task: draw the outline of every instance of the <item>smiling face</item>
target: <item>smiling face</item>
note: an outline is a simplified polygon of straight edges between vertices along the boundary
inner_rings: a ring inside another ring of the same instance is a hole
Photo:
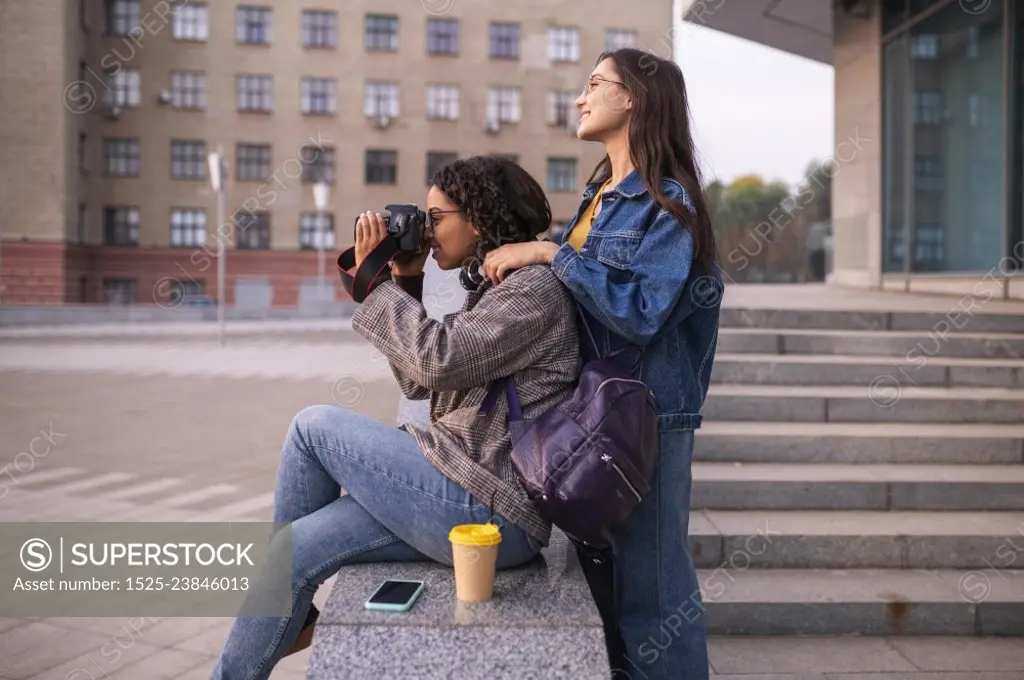
[[[578,97],[575,103],[580,112],[580,121],[577,133],[578,138],[585,141],[603,141],[627,129],[633,105],[632,97],[623,85],[623,79],[615,68],[614,61],[610,58],[604,58],[594,69],[589,77],[586,91]]]
[[[432,255],[441,270],[452,270],[463,266],[467,260],[475,255],[479,234],[475,226],[464,217],[444,193],[436,186],[432,186],[428,193],[427,202],[427,210],[433,224],[433,229],[428,230],[427,237],[432,248]]]

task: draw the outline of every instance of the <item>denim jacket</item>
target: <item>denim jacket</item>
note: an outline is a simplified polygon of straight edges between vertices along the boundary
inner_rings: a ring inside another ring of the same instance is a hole
[[[581,310],[582,321],[592,330],[600,356],[621,349],[615,360],[634,371],[654,392],[661,431],[698,429],[701,423],[700,413],[709,385],[716,347],[723,287],[720,271],[707,272],[695,261],[692,235],[669,212],[659,207],[647,190],[636,169],[603,195],[602,208],[578,254],[566,240],[600,183],[589,184],[577,213],[558,240],[560,247],[551,264],[556,276],[571,290]],[[691,206],[690,196],[676,180],[663,180],[664,193]],[[585,327],[580,325],[581,350],[585,361],[596,358]]]

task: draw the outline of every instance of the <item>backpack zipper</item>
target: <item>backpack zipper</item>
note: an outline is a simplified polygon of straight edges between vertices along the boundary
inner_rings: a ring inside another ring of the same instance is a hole
[[[614,461],[610,455],[602,453],[601,458],[603,462],[610,463],[612,468],[617,472],[629,489],[637,499],[638,501],[642,501],[642,497],[633,484],[628,479],[620,467]]]

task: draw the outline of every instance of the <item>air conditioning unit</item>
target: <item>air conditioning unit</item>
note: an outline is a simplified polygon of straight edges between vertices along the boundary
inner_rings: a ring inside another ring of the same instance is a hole
[[[157,95],[157,104],[164,106],[171,104],[173,100],[172,94],[168,89],[164,89]]]
[[[391,118],[384,114],[378,114],[374,119],[374,127],[377,129],[383,130],[389,127],[391,123]]]
[[[500,130],[500,125],[498,121],[492,118],[486,118],[484,125],[484,129],[485,133],[493,135],[493,134],[497,134]]]
[[[120,120],[123,110],[120,105],[111,103],[104,104],[104,116],[110,120]]]

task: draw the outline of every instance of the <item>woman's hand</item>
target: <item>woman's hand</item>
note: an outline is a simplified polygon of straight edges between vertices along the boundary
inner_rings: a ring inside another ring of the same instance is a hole
[[[380,214],[368,211],[359,217],[356,227],[355,240],[355,266],[357,270],[366,257],[388,236],[386,228]]]
[[[425,243],[419,253],[402,253],[398,254],[393,258],[392,265],[392,274],[399,276],[418,276],[423,273],[423,269],[426,261],[430,253],[430,247]]]
[[[533,264],[550,264],[559,248],[558,244],[547,241],[537,241],[522,243],[506,244],[486,254],[482,270],[483,275],[494,284],[501,283],[509,271]]]

